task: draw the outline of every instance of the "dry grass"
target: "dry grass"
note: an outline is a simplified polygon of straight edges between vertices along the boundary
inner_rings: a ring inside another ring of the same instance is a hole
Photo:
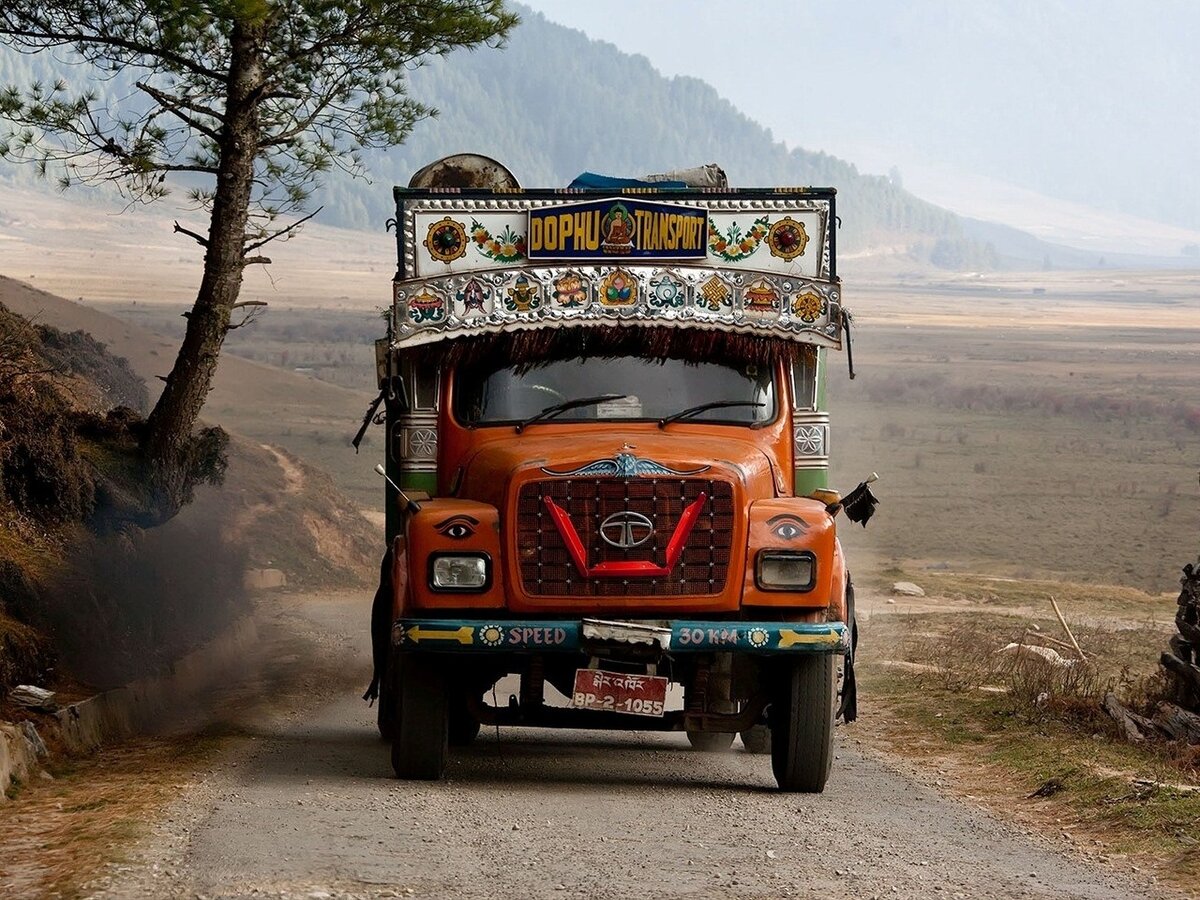
[[[1128,627],[1119,631],[1077,623],[1072,628],[1087,657],[1081,660],[1049,631],[1057,624],[1047,619],[1040,623],[983,613],[970,616],[948,616],[926,622],[928,630],[903,639],[898,647],[902,661],[935,666],[916,677],[924,681],[933,681],[947,694],[991,693],[996,711],[1033,727],[1048,723],[1081,728],[1090,735],[1098,729],[1107,731],[1110,724],[1099,706],[1107,693],[1115,692],[1127,705],[1142,709],[1159,697],[1164,686],[1155,659],[1163,644],[1159,630]],[[1035,647],[1059,655],[1046,660]]]
[[[1060,580],[1030,579],[947,571],[919,571],[909,566],[885,568],[865,576],[856,576],[855,582],[887,594],[895,581],[912,581],[921,585],[929,597],[983,606],[986,611],[1020,613],[1038,618],[1052,615],[1048,599],[1053,595],[1068,614],[1086,623],[1119,621],[1128,624],[1167,625],[1175,614],[1175,593],[1150,593],[1138,588],[1105,584],[1090,584]]]
[[[1105,856],[1127,854],[1177,884],[1191,888],[1200,869],[1200,793],[1188,789],[1200,784],[1200,749],[1165,740],[1129,745],[1099,704],[1107,691],[1115,691],[1127,705],[1147,710],[1164,687],[1156,662],[1170,632],[1167,626],[1147,624],[1135,615],[1113,616],[1109,605],[1130,607],[1123,591],[1102,592],[1098,610],[1072,599],[1068,607],[1088,614],[1067,619],[1089,659],[1066,666],[1050,665],[1035,655],[996,652],[1009,643],[1048,646],[1070,659],[1075,654],[1045,638],[1065,638],[1047,603],[1023,614],[1016,612],[1041,591],[1005,581],[1002,597],[973,596],[958,575],[950,581],[963,603],[920,612],[872,614],[863,628],[862,652],[866,716],[856,733],[865,740],[950,774],[958,789],[987,802],[1002,813],[1040,825],[1055,834],[1071,834]],[[1158,613],[1164,602],[1142,605]]]
[[[187,781],[189,771],[211,756],[219,745],[214,739],[139,740],[89,759],[59,765],[53,781],[39,779],[21,788],[3,810],[5,826],[0,832],[0,895],[12,897],[78,897],[83,884],[97,875],[107,863],[120,858],[121,850],[143,833],[152,813],[178,794]]]
[[[0,687],[31,681],[44,680],[53,666],[54,654],[48,638],[27,625],[7,615],[0,608]]]

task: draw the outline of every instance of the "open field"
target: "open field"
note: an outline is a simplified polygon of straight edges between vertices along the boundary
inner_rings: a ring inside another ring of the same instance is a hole
[[[192,239],[173,232],[173,221],[204,231],[203,221],[192,212],[171,209],[169,203],[121,211],[77,191],[64,196],[0,184],[0,274],[23,280],[63,297],[98,303],[135,301],[190,305],[195,298],[204,252]],[[265,251],[275,264],[247,269],[242,299],[264,300],[278,305],[369,310],[390,302],[390,281],[395,269],[395,237],[385,232],[383,221],[376,232],[356,232],[310,224],[294,240],[273,242]]]
[[[1175,587],[1178,567],[1196,553],[1200,530],[1200,494],[1197,490],[1200,437],[1200,328],[1182,328],[945,327],[863,322],[855,345],[859,377],[850,383],[841,359],[830,369],[835,483],[848,487],[872,470],[879,472],[880,511],[865,534],[856,529],[846,535],[853,552],[953,569],[1025,577],[1056,575],[1163,591]]]

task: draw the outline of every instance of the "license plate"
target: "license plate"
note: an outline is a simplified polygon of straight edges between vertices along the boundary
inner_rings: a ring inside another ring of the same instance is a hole
[[[578,708],[645,716],[662,717],[664,710],[668,681],[667,677],[618,673],[595,669],[579,669],[576,673],[572,703],[573,707]]]

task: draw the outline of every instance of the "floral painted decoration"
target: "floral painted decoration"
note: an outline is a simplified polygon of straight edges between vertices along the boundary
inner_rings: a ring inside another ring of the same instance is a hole
[[[483,224],[473,219],[471,225],[471,236],[479,253],[485,257],[501,263],[512,263],[525,258],[526,248],[526,238],[522,235],[515,233],[508,224],[499,235],[493,236]]]
[[[743,233],[736,222],[730,224],[724,233],[720,232],[710,219],[708,227],[709,251],[727,262],[736,262],[747,258],[755,252],[769,231],[768,216],[764,215],[754,221],[749,230]]]
[[[581,275],[575,272],[569,272],[553,282],[554,291],[552,296],[559,306],[565,308],[579,308],[587,305],[588,295],[588,288]]]

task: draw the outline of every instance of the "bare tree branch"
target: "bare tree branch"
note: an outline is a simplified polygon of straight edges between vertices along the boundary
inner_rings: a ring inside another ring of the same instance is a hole
[[[181,233],[193,238],[202,246],[207,248],[209,244],[208,239],[199,234],[180,225],[179,221],[174,221],[174,233]]]
[[[228,324],[225,329],[226,333],[246,326],[257,320],[263,311],[262,307],[267,305],[262,302],[261,306],[258,304],[254,304],[254,308],[249,309],[240,322]]]
[[[244,248],[244,252],[247,253],[260,248],[271,241],[287,235],[292,232],[304,223],[311,219],[322,211],[324,207],[319,207],[311,213],[286,227],[262,239],[248,245]]]

